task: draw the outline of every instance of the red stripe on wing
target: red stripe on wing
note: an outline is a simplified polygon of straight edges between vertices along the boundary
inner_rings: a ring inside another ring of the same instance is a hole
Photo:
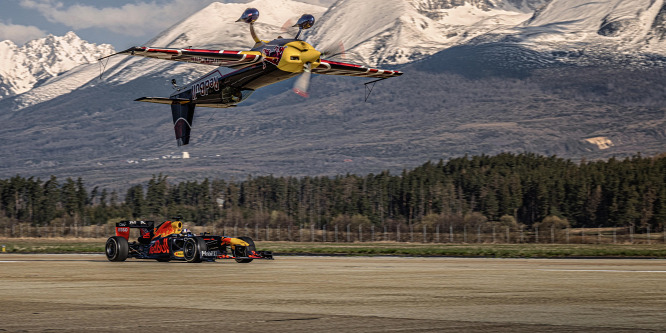
[[[144,51],[149,52],[155,52],[171,54],[178,54],[178,50],[168,49],[157,49],[149,48]]]
[[[197,63],[235,68],[242,68],[258,62],[263,58],[259,55],[251,54],[242,54],[243,51],[221,50],[191,49],[158,48],[142,47],[134,47],[119,53],[159,59]]]

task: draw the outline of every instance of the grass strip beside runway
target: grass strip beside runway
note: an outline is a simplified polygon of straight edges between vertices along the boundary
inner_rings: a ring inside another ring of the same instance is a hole
[[[556,258],[579,257],[625,257],[666,258],[666,245],[662,244],[444,244],[422,243],[371,242],[355,243],[310,243],[288,242],[257,242],[258,250],[271,250],[278,255],[357,255],[434,256],[483,257],[520,258]],[[6,253],[103,253],[106,239],[81,238],[1,238],[0,246],[4,245]]]

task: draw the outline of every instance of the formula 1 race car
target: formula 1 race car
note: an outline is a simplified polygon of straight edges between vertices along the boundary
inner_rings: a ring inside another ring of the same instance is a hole
[[[158,261],[165,262],[172,260],[182,260],[193,263],[205,261],[214,261],[218,259],[234,259],[239,263],[248,263],[256,259],[273,259],[272,253],[268,251],[256,251],[255,245],[252,239],[248,237],[240,237],[236,238],[212,235],[204,232],[198,236],[182,228],[182,221],[166,221],[154,228],[154,221],[121,221],[116,224],[116,236],[112,236],[107,240],[105,249],[107,260],[112,261],[125,261],[128,257],[140,259],[154,259]],[[140,233],[137,241],[129,242],[130,228],[138,228]]]

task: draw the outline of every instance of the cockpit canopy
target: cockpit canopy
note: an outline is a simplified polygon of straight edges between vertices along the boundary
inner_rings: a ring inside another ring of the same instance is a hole
[[[313,15],[307,14],[303,14],[305,15],[302,15],[294,26],[294,27],[298,27],[301,29],[307,29],[311,28],[314,24],[315,23],[315,19]]]
[[[247,8],[243,13],[241,17],[236,22],[242,21],[243,22],[248,23],[252,23],[256,21],[259,17],[259,11],[255,8]]]

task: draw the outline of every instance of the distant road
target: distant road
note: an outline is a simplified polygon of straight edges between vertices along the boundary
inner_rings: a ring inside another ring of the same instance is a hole
[[[356,332],[417,331],[424,332],[471,332],[600,331],[607,332],[664,331],[666,327],[664,312],[666,289],[666,260],[561,259],[411,258],[387,257],[277,257],[275,261],[258,261],[248,264],[238,264],[232,261],[196,264],[131,260],[121,263],[110,263],[100,254],[40,255],[18,254],[0,254],[0,331],[107,331],[136,332],[189,331]]]

